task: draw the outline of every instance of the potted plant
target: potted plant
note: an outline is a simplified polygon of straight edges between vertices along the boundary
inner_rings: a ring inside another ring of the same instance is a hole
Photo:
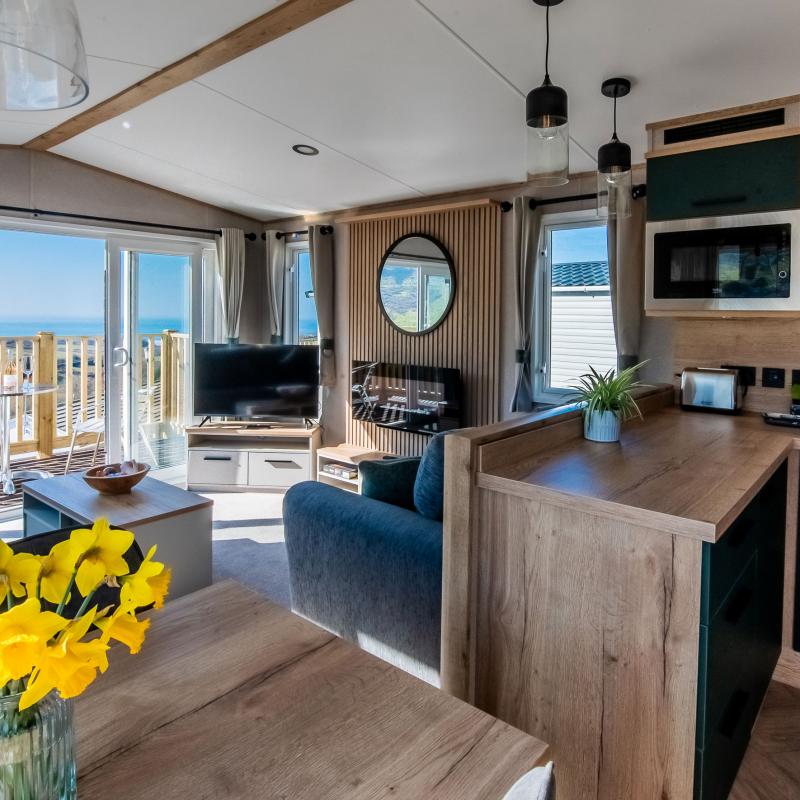
[[[137,609],[163,606],[172,572],[162,563],[154,561],[155,545],[133,572],[124,558],[135,542],[132,532],[111,529],[107,521],[101,518],[89,529],[76,529],[45,556],[16,552],[0,540],[0,646],[0,798],[7,800],[73,800],[77,797],[71,698],[80,695],[109,665],[107,656],[110,640],[120,641],[134,654],[141,648],[150,619],[137,620]],[[102,598],[108,598],[106,587],[119,592],[115,604],[101,608]]]
[[[646,361],[619,371],[612,369],[603,375],[590,365],[590,372],[579,377],[579,385],[575,386],[579,398],[584,404],[584,435],[586,439],[601,442],[619,442],[622,421],[637,416],[641,418],[641,413],[632,393],[634,389],[645,387],[637,379],[637,373]]]

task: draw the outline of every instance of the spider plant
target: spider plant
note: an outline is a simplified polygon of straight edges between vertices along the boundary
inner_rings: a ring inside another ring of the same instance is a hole
[[[590,365],[590,372],[580,376],[578,384],[573,387],[578,394],[578,399],[585,403],[585,414],[590,415],[611,412],[622,420],[637,416],[641,418],[641,412],[632,394],[633,389],[646,387],[646,385],[637,380],[637,372],[646,362],[640,363],[619,371],[611,368],[603,375]]]

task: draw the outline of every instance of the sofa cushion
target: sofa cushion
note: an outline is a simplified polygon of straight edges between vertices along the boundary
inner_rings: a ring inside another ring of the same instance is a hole
[[[445,437],[448,433],[440,433],[432,437],[422,457],[414,486],[414,502],[417,512],[427,518],[440,521],[443,519]]]
[[[397,458],[362,462],[359,466],[362,483],[362,495],[380,501],[415,511],[414,492],[415,481],[420,463],[420,457],[413,458]]]

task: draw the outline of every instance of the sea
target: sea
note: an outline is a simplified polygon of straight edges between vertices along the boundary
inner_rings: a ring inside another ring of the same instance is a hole
[[[39,320],[33,318],[19,319],[0,318],[0,338],[8,337],[31,336],[43,331],[51,332],[63,336],[104,335],[104,320],[97,318],[75,318]],[[156,334],[168,330],[174,330],[180,332],[187,332],[184,320],[177,318],[157,318],[143,319],[139,321],[138,330],[139,334]]]

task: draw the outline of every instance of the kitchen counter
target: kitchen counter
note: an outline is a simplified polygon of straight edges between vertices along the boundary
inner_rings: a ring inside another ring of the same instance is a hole
[[[798,431],[766,425],[758,414],[734,416],[682,411],[674,406],[673,387],[660,387],[640,396],[644,419],[625,423],[621,443],[597,443],[584,440],[581,410],[563,408],[451,434],[446,440],[443,560],[442,687],[498,717],[551,743],[562,795],[583,800],[618,800],[622,797],[706,800],[731,784],[776,662],[795,664],[800,657],[792,648],[800,459]]]
[[[671,533],[681,534],[712,542],[719,540],[737,516],[800,441],[794,429],[766,425],[757,413],[734,416],[683,411],[673,407],[647,412],[644,419],[625,422],[620,444],[587,442],[576,429],[575,436],[514,463],[496,467],[478,475],[478,486],[508,492],[626,520]]]

